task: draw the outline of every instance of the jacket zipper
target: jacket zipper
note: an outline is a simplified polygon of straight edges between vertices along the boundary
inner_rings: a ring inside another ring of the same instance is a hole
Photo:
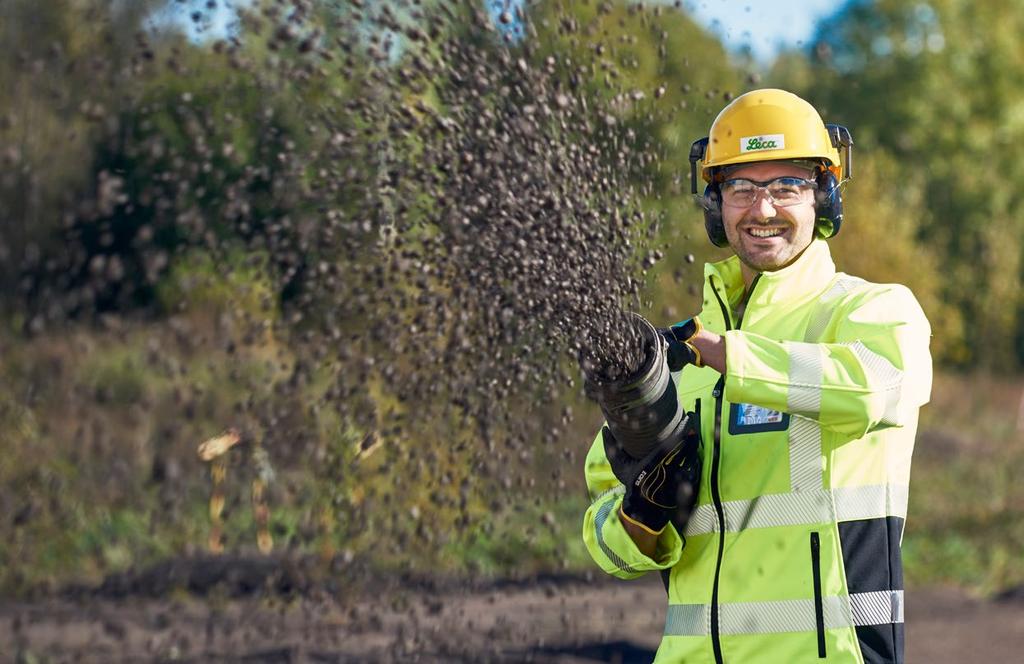
[[[670,586],[671,568],[661,570],[661,577],[667,595],[669,595]],[[695,403],[694,414],[696,419],[698,432],[701,426],[702,399],[698,398]],[[686,523],[680,524],[673,518],[672,522],[681,538],[683,547],[687,546],[684,532]]]
[[[822,659],[826,658],[826,650],[821,583],[820,560],[820,541],[818,532],[810,532],[810,540],[814,593],[815,618],[817,635],[818,657]]]
[[[716,664],[725,664],[722,652],[719,625],[719,583],[724,551],[725,530],[724,509],[721,496],[719,476],[721,461],[721,424],[724,401],[723,397],[725,376],[721,375],[712,392],[715,401],[715,414],[713,434],[712,465],[710,477],[712,499],[719,523],[719,542],[711,602],[711,638]],[[709,277],[711,288],[720,306],[724,319],[726,331],[731,330],[731,315],[712,279]],[[746,311],[746,306],[760,277],[756,275],[744,299],[743,315]],[[737,322],[737,330],[742,322],[742,313]]]

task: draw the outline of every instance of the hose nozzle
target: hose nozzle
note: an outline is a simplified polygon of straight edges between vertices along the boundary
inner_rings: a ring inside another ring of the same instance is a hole
[[[587,396],[598,403],[607,421],[607,425],[616,439],[633,458],[642,459],[657,446],[677,435],[684,421],[685,414],[678,401],[676,389],[667,361],[667,343],[660,333],[643,317],[633,314],[635,324],[640,332],[640,342],[643,346],[643,360],[638,370],[630,375],[612,379],[604,378],[609,374],[599,366],[584,366],[584,389]]]

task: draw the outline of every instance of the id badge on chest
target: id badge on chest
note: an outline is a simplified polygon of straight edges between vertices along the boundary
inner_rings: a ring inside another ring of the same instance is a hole
[[[790,417],[789,413],[784,413],[752,404],[731,404],[729,418],[729,434],[734,435],[772,431],[782,431],[788,429]]]

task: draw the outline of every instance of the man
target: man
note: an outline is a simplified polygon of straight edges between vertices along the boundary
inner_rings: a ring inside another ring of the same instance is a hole
[[[789,92],[765,88],[739,96],[718,115],[707,138],[696,142],[691,152],[694,194],[698,166],[707,185],[704,195],[706,228],[713,243],[731,248],[735,256],[705,267],[703,309],[696,318],[666,332],[690,362],[675,377],[681,407],[699,414],[701,475],[696,503],[688,519],[665,504],[686,503],[641,492],[608,429],[599,434],[586,460],[586,478],[593,502],[585,517],[584,538],[589,551],[603,571],[629,579],[657,569],[667,578],[669,608],[656,662],[738,664],[825,661],[878,663],[903,661],[903,585],[900,548],[907,503],[910,463],[920,406],[928,402],[931,386],[930,327],[914,296],[904,286],[872,283],[836,272],[826,240],[840,230],[843,209],[839,185],[849,176],[851,138],[845,128],[824,124],[814,107]],[[659,472],[661,496],[670,496],[685,480],[678,446],[630,463]],[[626,476],[629,490],[615,478]]]

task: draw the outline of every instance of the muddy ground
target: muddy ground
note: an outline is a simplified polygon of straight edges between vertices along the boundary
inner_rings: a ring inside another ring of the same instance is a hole
[[[201,576],[179,566],[150,571],[148,577],[116,578],[98,589],[67,591],[29,601],[0,601],[0,661],[7,662],[413,662],[531,662],[564,664],[650,662],[660,637],[665,603],[664,592],[656,577],[625,583],[602,577],[552,577],[514,581],[469,583],[387,579],[342,590],[338,585],[305,583],[299,572],[264,576],[268,569],[254,568],[226,580],[206,563]],[[956,589],[928,588],[908,592],[907,662],[938,664],[1019,662],[1024,641],[1024,593],[1010,593],[994,601],[979,601]]]

